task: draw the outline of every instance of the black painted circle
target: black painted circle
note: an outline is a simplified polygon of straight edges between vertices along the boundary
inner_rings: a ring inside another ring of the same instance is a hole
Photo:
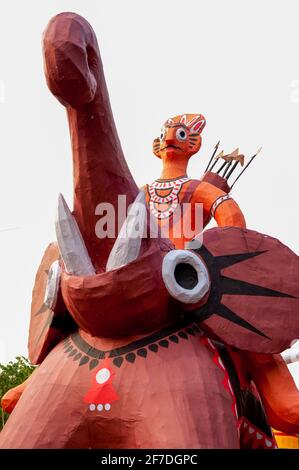
[[[192,290],[198,283],[198,276],[197,272],[193,266],[187,263],[178,263],[175,268],[174,275],[176,281],[179,285],[185,289]]]

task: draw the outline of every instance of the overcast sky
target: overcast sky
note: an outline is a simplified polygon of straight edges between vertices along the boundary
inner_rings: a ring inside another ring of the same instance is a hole
[[[70,0],[16,1],[1,3],[0,28],[0,96],[1,154],[0,190],[1,212],[0,224],[1,296],[0,362],[8,361],[20,354],[26,355],[31,296],[35,273],[44,250],[55,237],[53,223],[58,192],[62,192],[71,206],[72,199],[72,171],[68,127],[64,108],[53,98],[46,86],[43,73],[41,47],[42,32],[51,16],[63,11],[72,11],[83,15],[92,25],[98,38],[114,115],[125,154],[138,185],[153,181],[160,174],[160,162],[152,155],[151,144],[165,118],[182,113],[203,113],[207,120],[201,152],[193,157],[189,173],[194,178],[200,177],[216,142],[220,139],[226,153],[237,147],[249,157],[262,145],[262,152],[234,190],[233,195],[245,213],[248,227],[277,237],[295,251],[299,253],[297,213],[299,161],[299,31],[298,27],[299,5],[298,0],[252,0],[247,2],[235,0],[191,0],[187,2],[172,0]]]

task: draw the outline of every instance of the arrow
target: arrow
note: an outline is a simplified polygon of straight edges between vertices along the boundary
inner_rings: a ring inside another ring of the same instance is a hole
[[[229,154],[220,157],[224,160],[224,162],[221,166],[217,172],[219,175],[223,168],[225,168],[224,174],[222,176],[223,178],[231,165],[233,160],[237,158],[238,158],[239,151],[239,147]]]
[[[215,147],[212,155],[205,170],[205,172],[207,172],[212,161],[218,149],[220,142],[220,140],[219,140]]]
[[[245,166],[241,172],[237,177],[231,186],[231,190],[235,184],[241,176],[251,163],[256,157],[260,152],[262,149],[262,147],[260,147],[257,151],[251,158],[247,164],[246,166],[245,164]]]
[[[224,153],[222,150],[215,158],[213,163],[210,169],[208,170],[211,171],[212,171],[214,167],[220,158],[222,158]]]

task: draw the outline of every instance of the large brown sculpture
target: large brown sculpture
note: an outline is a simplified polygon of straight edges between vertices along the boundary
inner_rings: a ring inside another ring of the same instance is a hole
[[[226,218],[220,217],[224,226],[205,231],[202,245],[192,240],[188,249],[176,249],[172,241],[161,237],[136,239],[116,237],[100,239],[97,235],[98,209],[100,202],[111,203],[117,211],[119,195],[126,195],[126,204],[138,201],[130,208],[128,226],[134,222],[149,232],[150,219],[144,191],[139,192],[124,159],[114,124],[97,43],[93,30],[84,18],[72,13],[62,13],[51,20],[44,35],[45,72],[49,89],[67,109],[73,152],[74,182],[74,212],[70,211],[60,195],[56,228],[58,242],[49,246],[39,268],[33,293],[29,345],[30,359],[39,366],[32,376],[0,436],[0,447],[5,448],[206,448],[275,447],[269,424],[289,432],[299,432],[299,401],[295,386],[278,354],[289,346],[292,340],[299,337],[299,258],[278,240],[245,228],[244,219],[233,200],[223,197],[230,188],[210,173],[205,175],[200,194],[214,194],[219,203],[228,204],[235,223],[233,227]],[[277,384],[282,384],[284,396],[291,399],[285,404],[276,395]]]

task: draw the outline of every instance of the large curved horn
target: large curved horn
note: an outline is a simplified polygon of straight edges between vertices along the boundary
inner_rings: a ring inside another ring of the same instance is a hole
[[[47,83],[50,90],[67,109],[72,144],[74,177],[74,214],[86,244],[91,259],[97,270],[103,270],[114,241],[108,238],[100,241],[97,237],[95,231],[96,222],[95,207],[102,202],[112,203],[117,210],[117,194],[125,194],[127,198],[127,205],[131,204],[138,192],[136,185],[125,161],[117,133],[111,109],[98,46],[95,34],[87,21],[79,15],[72,13],[61,13],[50,20],[43,37],[44,66]]]

